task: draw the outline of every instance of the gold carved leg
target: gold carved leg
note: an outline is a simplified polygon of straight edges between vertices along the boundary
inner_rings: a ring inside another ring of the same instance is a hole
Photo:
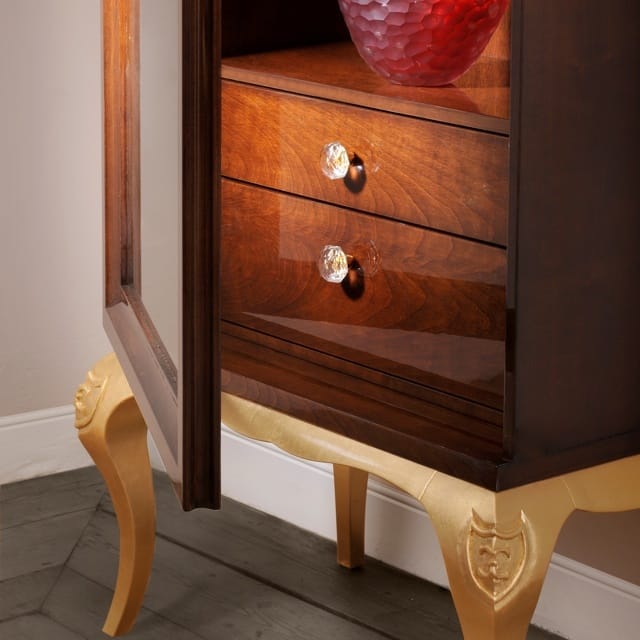
[[[444,558],[452,594],[465,640],[524,640],[537,603],[558,534],[566,518],[575,507],[564,482],[560,480],[536,483],[505,492],[495,493],[441,474],[436,474],[421,498],[437,532]]]
[[[104,479],[114,504],[120,532],[120,558],[114,595],[103,629],[109,635],[114,636],[126,633],[133,625],[141,606],[152,565],[155,537],[155,503],[147,441],[147,429],[127,381],[114,354],[110,354],[97,363],[77,392],[75,400],[76,424],[80,440],[91,456]]]
[[[640,456],[637,455],[497,493],[491,492],[436,472],[420,498],[435,526],[443,552],[452,594],[461,624],[465,640],[524,640],[545,578],[558,535],[567,517],[576,509],[598,512],[610,512],[636,509],[640,507]]]
[[[338,470],[336,482],[339,535],[348,542],[338,545],[348,549],[354,538],[361,539],[360,532],[352,523],[363,521],[364,509],[351,511],[355,496],[364,494],[366,473],[373,474],[390,482],[420,501],[430,516],[441,545],[454,601],[465,640],[524,640],[537,603],[558,534],[567,517],[576,509],[591,511],[620,511],[640,508],[640,455],[631,457],[497,493],[493,492],[247,401],[223,393],[222,402],[223,420],[230,428],[251,438],[268,441],[299,457],[330,463]]]
[[[337,559],[339,564],[347,568],[356,568],[364,565],[364,542],[366,497],[368,478],[368,473],[352,467],[338,464],[333,464],[337,531]]]

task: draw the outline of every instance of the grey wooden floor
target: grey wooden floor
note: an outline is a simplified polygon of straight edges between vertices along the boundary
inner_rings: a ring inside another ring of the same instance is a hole
[[[445,640],[462,638],[449,592],[370,559],[363,570],[349,571],[335,565],[335,544],[233,501],[225,500],[222,511],[197,510],[186,514],[180,510],[165,476],[157,473],[158,533],[153,573],[138,624],[127,637],[138,640],[383,640]],[[117,526],[110,500],[94,467],[3,486],[0,490],[0,640],[72,640],[105,638],[100,629],[109,605],[117,567]],[[542,640],[556,637],[531,627],[528,640]]]

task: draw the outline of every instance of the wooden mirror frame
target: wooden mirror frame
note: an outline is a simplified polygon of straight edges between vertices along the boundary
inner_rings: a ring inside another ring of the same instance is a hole
[[[218,119],[217,110],[219,54],[219,4],[213,0],[182,0],[182,137],[183,143],[181,353],[181,362],[173,363],[146,310],[141,295],[139,48],[139,0],[103,0],[105,192],[105,271],[104,326],[128,380],[184,508],[219,507],[220,377],[218,280],[220,251],[217,243],[220,208],[218,204]]]

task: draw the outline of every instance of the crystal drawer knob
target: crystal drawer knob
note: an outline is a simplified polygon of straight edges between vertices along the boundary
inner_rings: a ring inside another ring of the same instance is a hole
[[[326,245],[321,252],[318,261],[318,267],[320,274],[325,281],[332,283],[341,283],[347,275],[349,271],[348,257],[341,247],[336,245]]]
[[[321,167],[324,174],[329,178],[333,180],[344,178],[349,171],[350,163],[350,159],[346,149],[340,142],[332,142],[324,145],[321,156]]]

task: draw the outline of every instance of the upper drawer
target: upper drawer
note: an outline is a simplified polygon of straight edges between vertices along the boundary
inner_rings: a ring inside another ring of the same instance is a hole
[[[508,185],[508,139],[502,136],[291,94],[223,80],[222,88],[222,175],[297,194],[506,246]],[[325,144],[339,141],[350,154],[356,154],[364,165],[364,184],[356,187],[345,180],[331,180],[322,173],[320,158]]]
[[[498,248],[357,212],[224,179],[222,186],[223,219],[221,232],[222,254],[221,298],[223,319],[320,352],[410,381],[502,409],[505,326],[505,250]],[[326,244],[340,246],[346,255],[352,255],[352,269],[344,282],[331,284],[322,278],[317,262]],[[357,261],[364,274],[355,269]]]

